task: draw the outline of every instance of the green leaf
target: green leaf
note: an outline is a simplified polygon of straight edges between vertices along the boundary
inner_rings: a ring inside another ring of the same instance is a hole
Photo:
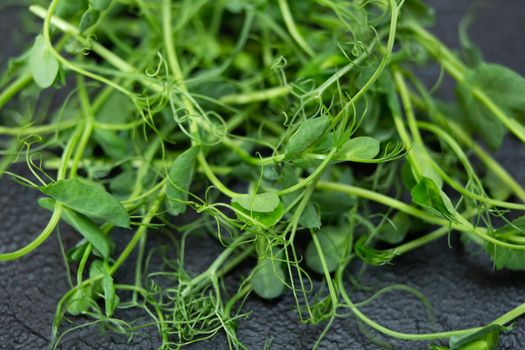
[[[128,122],[133,121],[134,113],[136,110],[136,106],[130,101],[129,97],[121,93],[114,92],[102,105],[95,115],[96,120],[102,122],[109,124],[119,124]]]
[[[105,258],[108,258],[111,252],[111,241],[108,236],[103,233],[96,224],[92,222],[89,218],[66,207],[64,207],[62,213],[62,217],[65,221],[79,232],[88,242],[92,244],[95,249]],[[48,198],[42,198],[38,200],[40,206],[53,212],[55,205],[55,200]]]
[[[405,237],[409,231],[411,226],[411,218],[406,214],[402,212],[397,212],[390,221],[386,221],[380,228],[377,235],[377,238],[381,239],[381,240],[390,244],[397,244],[403,241]]]
[[[354,246],[354,250],[357,255],[364,263],[375,266],[379,266],[384,265],[390,262],[395,256],[395,249],[386,249],[388,250],[378,249],[374,248],[369,242],[369,235],[363,235],[356,241]]]
[[[79,27],[79,31],[81,34],[93,26],[97,23],[100,17],[100,11],[97,10],[93,8],[88,8],[83,14],[80,21]]]
[[[176,158],[168,172],[168,179],[166,191],[168,210],[172,215],[178,215],[184,213],[186,209],[189,189],[192,181],[196,158],[199,152],[199,147],[191,147]]]
[[[87,247],[89,243],[85,240],[80,240],[75,246],[68,250],[67,255],[67,260],[70,262],[79,262],[83,256],[84,252]]]
[[[95,260],[91,263],[89,273],[89,279],[94,278],[105,273],[105,262],[102,260],[98,259],[96,260]]]
[[[320,213],[317,207],[314,203],[310,201],[306,206],[303,212],[300,217],[299,221],[299,225],[304,228],[313,229],[318,229],[321,225],[321,220]],[[299,180],[298,176],[295,173],[294,168],[287,164],[282,171],[283,174],[280,180],[281,189],[287,188],[292,186],[296,184]],[[282,201],[285,207],[291,206],[297,199],[300,195],[299,190],[282,196]]]
[[[279,297],[284,292],[285,288],[284,280],[285,276],[279,261],[273,262],[270,258],[265,258],[260,260],[255,269],[256,269],[250,281],[251,284],[256,294],[265,299],[273,299]]]
[[[351,139],[345,143],[339,153],[345,160],[356,161],[365,161],[370,160],[374,158],[379,154],[380,148],[380,142],[372,137],[362,136]]]
[[[232,208],[236,209],[236,213],[237,217],[248,224],[252,225],[254,223],[245,217],[246,216],[268,227],[275,225],[282,217],[284,213],[284,206],[281,202],[272,212],[258,212],[245,209],[240,204],[236,203],[232,203]],[[239,214],[239,212],[244,214],[245,216]]]
[[[428,26],[434,24],[435,14],[435,10],[426,4],[421,0],[407,0],[403,5],[403,14],[402,19],[408,21],[415,21],[423,25]]]
[[[328,222],[336,222],[349,210],[355,206],[356,202],[356,198],[347,194],[334,191],[324,191],[322,192],[314,193],[312,196],[312,200],[319,208],[322,220],[323,223]]]
[[[484,92],[490,99],[494,103],[507,114],[511,116],[515,116],[516,112],[523,114],[525,111],[525,103],[522,92],[525,91],[525,79],[515,72],[508,68],[495,64],[481,64],[476,67],[467,71],[465,78],[465,83],[458,87],[458,91],[465,114],[480,136],[493,148],[498,148],[501,144],[506,131],[502,123],[482,104],[473,96],[472,91],[475,88]]]
[[[416,143],[412,145],[412,147],[410,150],[410,154],[414,157],[414,161],[418,164],[423,176],[432,179],[438,188],[442,189],[443,182],[441,177],[436,171],[429,163],[427,152],[422,147],[422,146]]]
[[[299,225],[304,228],[309,229],[319,229],[321,226],[321,220],[320,213],[312,202],[309,202],[306,206],[303,212],[300,217],[299,221]]]
[[[113,159],[120,161],[127,158],[130,153],[130,146],[129,139],[126,138],[113,131],[105,130],[95,130],[93,133],[93,138],[100,146],[107,155]]]
[[[267,213],[272,212],[279,206],[280,202],[279,196],[273,192],[266,192],[268,193],[256,194],[251,194],[245,195],[238,197],[232,198],[232,203],[238,204],[243,208],[247,210],[252,211],[263,213]]]
[[[106,269],[106,261],[98,259],[96,259],[91,263],[89,271],[89,277],[90,279],[97,278],[105,273]],[[103,292],[102,279],[99,278],[93,283],[91,288],[92,292],[93,295],[97,295]]]
[[[288,159],[296,158],[306,151],[317,142],[318,142],[329,127],[331,123],[329,116],[320,116],[322,117],[306,119],[301,124],[290,139],[284,150],[285,157]]]
[[[491,324],[475,332],[466,335],[458,336],[452,336],[449,340],[449,347],[453,350],[496,350],[499,340],[500,333],[508,330],[509,329],[500,325]]]
[[[417,185],[417,183],[415,179],[409,162],[405,161],[402,166],[401,169],[401,178],[402,182],[406,189],[410,191],[413,187]]]
[[[106,261],[105,265],[104,274],[102,282],[104,294],[106,316],[111,317],[119,302],[119,298],[116,294],[115,286],[114,285],[112,276],[110,275],[108,266]]]
[[[89,289],[85,288],[80,288],[72,295],[68,298],[67,305],[67,312],[73,316],[77,316],[88,310],[94,302],[90,296]]]
[[[49,196],[62,203],[66,206],[78,212],[94,218],[100,219],[120,227],[130,228],[130,221],[128,213],[117,199],[106,191],[103,186],[81,178],[72,178],[70,179],[60,180],[56,182],[40,188],[41,192]]]
[[[490,194],[494,199],[503,200],[507,200],[513,193],[512,189],[493,172],[489,170],[483,179],[483,183],[488,190]]]
[[[471,13],[465,16],[461,21],[458,29],[459,39],[461,49],[461,53],[466,64],[472,67],[475,67],[482,63],[483,59],[480,51],[473,43],[470,39],[468,33],[468,29],[470,25],[474,22],[475,16]]]
[[[57,6],[56,11],[57,16],[63,19],[68,19],[74,16],[80,12],[80,10],[87,8],[87,0],[67,0],[65,1],[59,1]]]
[[[486,243],[486,249],[491,258],[494,263],[495,268],[498,270],[503,269],[516,270],[521,271],[525,270],[525,251],[511,249],[499,246],[492,243]]]
[[[486,242],[486,248],[487,252],[493,261],[496,269],[525,270],[525,251],[511,249],[499,246],[489,242]],[[491,234],[499,239],[504,239],[510,236],[523,237],[525,234],[525,216],[522,216],[511,223],[499,228]]]
[[[452,221],[456,220],[455,219],[456,212],[450,200],[446,194],[440,190],[433,180],[427,177],[423,177],[417,185],[411,190],[412,201],[417,204],[428,210],[436,215]]]
[[[111,179],[109,183],[109,187],[111,191],[116,197],[124,199],[128,197],[131,193],[136,180],[136,174],[134,170],[130,167],[125,167],[122,173],[115,176]]]
[[[42,88],[48,88],[53,84],[58,74],[59,68],[59,63],[46,44],[43,35],[38,35],[30,52],[29,63],[32,75],[35,82]]]
[[[96,10],[101,11],[108,9],[111,3],[111,0],[89,0],[89,2],[90,6]]]
[[[342,228],[333,226],[325,226],[313,234],[316,234],[324,256],[329,273],[335,271],[344,257],[345,251],[345,243],[349,238],[349,233]],[[322,266],[320,257],[313,241],[310,241],[306,250],[306,263],[309,268],[316,272],[321,274],[324,272]]]

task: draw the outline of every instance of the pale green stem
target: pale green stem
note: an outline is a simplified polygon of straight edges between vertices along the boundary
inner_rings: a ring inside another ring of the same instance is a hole
[[[290,34],[295,41],[310,57],[314,57],[314,51],[307,43],[301,35],[298,30],[288,5],[287,0],[278,0],[279,7],[284,20],[286,26]]]

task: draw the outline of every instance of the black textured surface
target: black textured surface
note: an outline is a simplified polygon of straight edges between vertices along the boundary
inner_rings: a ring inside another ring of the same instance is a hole
[[[493,272],[486,256],[466,253],[454,238],[450,249],[445,238],[401,257],[390,266],[368,269],[363,277],[364,284],[376,287],[397,283],[404,283],[417,288],[426,295],[433,306],[437,319],[436,325],[428,324],[425,310],[417,300],[409,295],[398,292],[389,293],[363,309],[370,317],[393,329],[409,332],[420,332],[452,329],[475,326],[486,323],[524,301],[525,273],[503,271]],[[69,288],[56,236],[52,236],[39,250],[16,262],[0,263],[0,349],[44,349],[48,347],[52,320],[57,300]],[[525,1],[521,0],[487,1],[489,7],[480,9],[478,20],[471,29],[473,39],[481,48],[487,60],[507,65],[525,75]],[[266,302],[251,296],[245,306],[245,310],[255,310],[248,319],[240,323],[239,338],[251,349],[262,349],[267,338],[272,338],[272,349],[309,349],[322,330],[322,326],[308,326],[299,323],[294,309],[292,296],[288,295],[274,302]],[[37,193],[14,184],[4,177],[0,182],[0,251],[10,251],[25,244],[35,236],[46,222],[50,215],[36,206]],[[124,337],[100,333],[96,326],[77,331],[64,339],[61,349],[155,349],[158,344],[155,328],[130,342]],[[344,318],[336,321],[327,337],[321,344],[321,349],[379,349],[370,337],[374,332],[363,333],[354,318]],[[469,0],[431,0],[438,11],[438,20],[434,32],[449,45],[457,47],[456,30],[458,21],[475,1]],[[509,138],[497,157],[508,167],[521,183],[525,183],[525,150],[518,141]],[[197,270],[221,250],[215,243],[199,237],[190,242],[188,257],[193,268]],[[514,330],[504,335],[500,348],[507,350],[525,348],[525,319],[517,322]],[[13,11],[0,10],[1,56],[16,54],[16,49],[7,39],[11,30],[2,30],[13,16]],[[193,349],[228,349],[224,337],[219,335],[210,341],[196,345]],[[426,349],[428,344],[393,341],[389,339],[395,349]],[[76,238],[74,233],[65,228],[60,232],[66,244],[71,244]],[[129,265],[117,278],[125,279],[131,272]],[[366,295],[358,295],[354,298],[364,299]],[[128,237],[123,233],[121,239],[125,241]]]

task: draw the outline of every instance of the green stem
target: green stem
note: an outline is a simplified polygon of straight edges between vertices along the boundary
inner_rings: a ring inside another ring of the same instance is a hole
[[[78,67],[66,59],[55,49],[51,41],[50,32],[50,27],[52,19],[53,14],[55,10],[59,0],[52,0],[51,4],[50,4],[44,21],[43,32],[44,39],[48,48],[55,57],[62,65],[62,66],[71,70],[77,73],[98,81],[112,87],[116,90],[121,92],[128,96],[134,96],[131,92],[121,86],[116,84],[108,79],[101,76],[88,71],[82,68]]]
[[[477,179],[477,177],[468,159],[459,146],[449,135],[437,127],[429,123],[418,123],[415,116],[411,101],[410,94],[402,74],[399,70],[395,70],[394,75],[401,99],[404,106],[408,124],[415,142],[418,146],[418,149],[422,152],[421,156],[425,159],[442,179],[450,186],[461,194],[465,196],[483,203],[504,208],[525,210],[524,205],[497,200],[473,192],[468,190],[448,175],[434,160],[429,153],[424,143],[419,130],[420,125],[426,129],[434,133],[449,145],[456,154],[470,175]],[[417,160],[415,163],[419,163]]]
[[[415,33],[418,40],[442,65],[458,83],[468,85],[466,74],[467,69],[459,59],[457,59],[451,51],[433,35],[418,24],[412,21],[408,27]],[[523,142],[525,142],[525,127],[514,118],[509,116],[497,105],[493,101],[484,91],[476,87],[469,86],[474,97],[482,104],[511,132]]]
[[[307,177],[296,184],[284,189],[278,191],[278,194],[281,195],[292,193],[316,181],[319,176],[325,169],[329,164],[338,149],[333,148],[323,161],[317,168],[314,172]]]
[[[77,285],[81,285],[82,284],[85,267],[90,256],[92,251],[92,246],[90,243],[85,249],[78,267],[77,274]]]
[[[453,179],[429,156],[429,161],[434,169],[447,184],[463,195],[480,202],[499,207],[520,210],[525,210],[525,205],[523,204],[513,203],[494,199],[470,191],[466,189],[460,184]],[[438,127],[433,124],[424,122],[418,122],[418,125],[423,129],[431,132],[437,135],[448,144],[460,160],[460,161],[469,173],[475,175],[474,171],[467,157],[463,152],[460,147],[450,135]]]
[[[428,93],[421,82],[413,76],[412,79],[418,91],[423,96],[423,102],[415,94],[411,93],[411,99],[422,108],[426,108],[427,109],[432,120],[440,124],[458,140],[467,147],[471,149],[478,158],[483,162],[485,166],[499,178],[505,185],[509,187],[522,202],[525,202],[525,189],[487,152],[464,131],[462,127],[449,118],[447,118],[437,109]]]
[[[204,173],[213,185],[221,192],[230,198],[234,198],[242,196],[242,194],[232,191],[221,182],[216,176],[213,171],[208,164],[204,155],[201,150],[197,157],[199,164],[202,169]]]
[[[244,234],[235,238],[233,242],[222,252],[206,270],[192,279],[188,285],[182,292],[182,296],[186,296],[190,292],[202,289],[205,282],[209,282],[212,278],[216,279],[220,277],[218,274],[219,269],[227,260],[239,246],[253,239],[254,238],[249,235]],[[228,271],[250,255],[254,250],[253,244],[251,247],[245,250],[234,258],[220,270],[222,274],[228,273]]]
[[[162,4],[162,23],[164,43],[168,58],[168,63],[175,77],[176,82],[179,84],[182,92],[182,101],[189,114],[195,116],[197,113],[192,101],[188,98],[189,94],[179,62],[175,48],[172,26],[172,17],[171,0],[163,0]],[[190,134],[194,136],[192,140],[192,144],[195,144],[198,136],[198,122],[193,118],[190,127]]]
[[[447,227],[459,231],[476,235],[486,241],[505,248],[517,250],[525,250],[525,245],[520,245],[512,244],[496,239],[488,234],[488,229],[481,227],[476,227],[468,223],[465,218],[459,215],[457,216],[462,222],[454,222],[434,216],[395,199],[373,191],[358,187],[331,182],[319,181],[316,188],[323,190],[334,191],[345,193],[349,195],[356,196],[368,199],[384,205],[388,207],[396,209],[423,220],[429,223]]]
[[[279,7],[284,20],[286,26],[290,34],[295,41],[310,57],[314,57],[314,52],[301,35],[298,30],[286,0],[278,0]]]
[[[225,96],[220,97],[219,101],[226,104],[239,105],[247,104],[264,101],[276,99],[276,98],[288,95],[292,90],[291,86],[280,86],[262,90],[246,93],[225,95]]]
[[[355,106],[356,104],[373,85],[378,79],[388,63],[394,47],[396,37],[396,33],[399,9],[395,0],[389,0],[391,15],[388,35],[388,39],[384,54],[380,63],[374,73],[370,78],[359,90],[352,98],[350,102],[347,105]],[[346,108],[338,114],[343,115]]]
[[[140,239],[139,243],[139,247],[138,254],[135,265],[135,270],[134,283],[135,287],[140,288],[142,287],[142,268],[145,252],[146,243],[147,237],[147,231]],[[133,302],[137,302],[138,295],[136,291],[134,291],[132,296],[132,300]]]
[[[0,254],[0,261],[6,261],[15,260],[21,258],[40,246],[51,235],[55,228],[59,223],[63,208],[62,204],[57,201],[54,208],[53,213],[45,228],[41,232],[34,240],[25,246],[13,252]],[[64,178],[72,155],[73,149],[76,145],[80,136],[81,126],[78,126],[75,132],[69,141],[62,155],[60,166],[57,173],[57,180],[60,180]]]
[[[398,332],[381,325],[368,317],[353,303],[348,294],[344,285],[342,277],[345,266],[341,266],[336,272],[336,279],[339,291],[343,299],[352,312],[353,312],[358,319],[370,327],[383,334],[395,338],[400,339],[417,341],[439,339],[449,338],[453,336],[463,335],[475,332],[483,328],[478,327],[459,330],[431,333],[414,334]]]
[[[158,212],[159,208],[161,204],[164,199],[165,193],[165,187],[160,190],[155,201],[151,205],[139,227],[125,248],[112,266],[111,266],[109,271],[112,276],[129,256],[136,246],[140,241],[142,236],[147,232],[148,227],[152,220]]]
[[[402,244],[389,250],[393,250],[396,256],[402,255],[421,247],[429,243],[446,235],[451,231],[449,227],[444,226],[427,234],[413,240]],[[477,210],[472,210],[464,213],[463,216],[466,218],[473,217]]]
[[[19,136],[38,135],[42,135],[60,131],[68,129],[74,126],[78,125],[79,120],[70,120],[48,125],[33,126],[19,127],[8,127],[0,126],[0,135]]]
[[[90,139],[94,126],[94,114],[83,79],[80,75],[78,78],[79,94],[81,105],[85,120],[84,121],[83,130],[70,170],[70,177],[75,177],[80,163],[83,157],[85,149]]]
[[[312,230],[310,230],[311,235],[312,239],[320,260],[326,282],[328,286],[329,292],[332,302],[332,310],[336,310],[338,305],[338,297],[327,265],[325,257],[316,232]]]
[[[11,99],[14,96],[21,90],[25,87],[31,83],[33,77],[31,73],[25,73],[19,77],[8,86],[0,95],[0,109],[2,109]]]
[[[57,202],[54,209],[53,213],[49,221],[46,226],[42,231],[33,241],[22,248],[10,253],[4,253],[0,254],[0,261],[6,261],[15,260],[21,258],[40,246],[49,236],[52,233],[59,222],[62,211],[62,205]]]

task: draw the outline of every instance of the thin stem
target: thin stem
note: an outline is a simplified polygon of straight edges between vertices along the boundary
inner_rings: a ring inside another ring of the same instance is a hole
[[[447,184],[463,195],[477,201],[491,205],[504,208],[520,210],[525,210],[525,205],[523,204],[513,203],[490,198],[485,195],[481,195],[470,191],[466,189],[460,184],[449,176],[430,156],[429,161],[434,169]],[[467,157],[452,137],[441,129],[433,124],[422,122],[418,122],[418,126],[437,135],[451,147],[451,148],[458,157],[468,172],[475,175],[474,171]]]
[[[337,293],[333,284],[323,251],[316,233],[315,231],[311,230],[310,233],[320,260],[324,275],[326,281],[328,286],[330,296],[332,300],[332,310],[336,309],[338,305],[338,298]]]
[[[83,130],[70,170],[70,177],[75,177],[78,169],[78,166],[83,157],[85,149],[90,139],[94,126],[94,114],[83,79],[80,75],[78,78],[79,94],[82,110],[84,114],[84,121]]]
[[[221,192],[230,198],[234,198],[242,196],[242,194],[232,191],[221,182],[216,176],[213,171],[208,164],[204,155],[202,152],[199,152],[197,158],[200,165],[204,173],[213,185]]]
[[[295,41],[310,57],[314,57],[314,51],[307,43],[301,35],[298,30],[286,0],[278,0],[279,7],[284,20],[286,26],[292,37]]]
[[[155,201],[151,205],[144,218],[142,221],[140,226],[135,233],[113,265],[108,270],[112,276],[125,261],[140,241],[142,236],[147,232],[149,225],[158,212],[159,208],[161,204],[164,199],[165,193],[165,187],[160,190],[158,195]]]
[[[51,20],[59,0],[52,0],[51,4],[50,4],[44,21],[43,32],[44,39],[49,50],[62,65],[62,66],[71,70],[77,73],[101,82],[107,85],[112,87],[128,96],[134,95],[129,91],[109,80],[101,76],[88,71],[73,64],[62,56],[56,50],[51,42],[50,31]]]
[[[456,58],[448,48],[429,32],[415,22],[411,22],[408,27],[415,33],[418,40],[424,47],[426,47],[451,75],[456,80],[460,83],[468,85],[466,77],[466,68],[460,60]],[[508,115],[497,105],[493,101],[485,92],[477,87],[469,86],[473,96],[482,104],[511,132],[523,142],[525,142],[525,127],[514,118]]]
[[[449,338],[453,336],[463,335],[475,332],[483,328],[481,327],[477,327],[459,330],[441,332],[416,334],[404,333],[392,330],[374,321],[366,315],[357,307],[355,305],[350,298],[343,283],[342,277],[345,266],[341,266],[336,273],[336,281],[341,295],[346,304],[359,320],[363,322],[370,327],[388,336],[399,339],[419,341],[424,340],[428,340]]]
[[[488,229],[481,227],[477,227],[470,225],[467,220],[458,214],[457,217],[462,222],[453,222],[427,213],[395,199],[373,191],[358,187],[336,183],[320,181],[317,184],[317,188],[322,190],[335,191],[368,199],[384,205],[401,211],[430,223],[446,227],[463,232],[473,234],[486,241],[502,247],[517,250],[525,250],[525,245],[520,245],[512,244],[496,239],[488,234]]]
[[[21,258],[40,246],[52,233],[59,222],[62,211],[62,205],[57,202],[53,211],[53,213],[49,221],[46,226],[42,231],[33,241],[22,248],[10,253],[4,253],[0,254],[0,261],[6,261],[15,260]]]
[[[464,145],[472,150],[477,157],[483,162],[487,169],[493,172],[505,185],[509,187],[522,202],[525,202],[525,190],[500,164],[462,129],[462,127],[449,118],[447,118],[437,109],[428,93],[420,81],[412,76],[412,79],[418,91],[423,96],[423,101],[420,100],[415,94],[411,93],[411,99],[420,106],[429,110],[429,115],[432,120],[440,124],[458,140]]]
[[[219,101],[226,104],[241,105],[259,102],[276,99],[276,98],[288,95],[292,90],[291,86],[280,86],[262,90],[246,93],[225,95],[225,96],[220,97]]]
[[[24,88],[31,83],[33,77],[31,73],[25,73],[19,77],[14,81],[5,89],[4,89],[0,95],[0,109],[2,109],[11,99],[13,97],[20,91]]]

